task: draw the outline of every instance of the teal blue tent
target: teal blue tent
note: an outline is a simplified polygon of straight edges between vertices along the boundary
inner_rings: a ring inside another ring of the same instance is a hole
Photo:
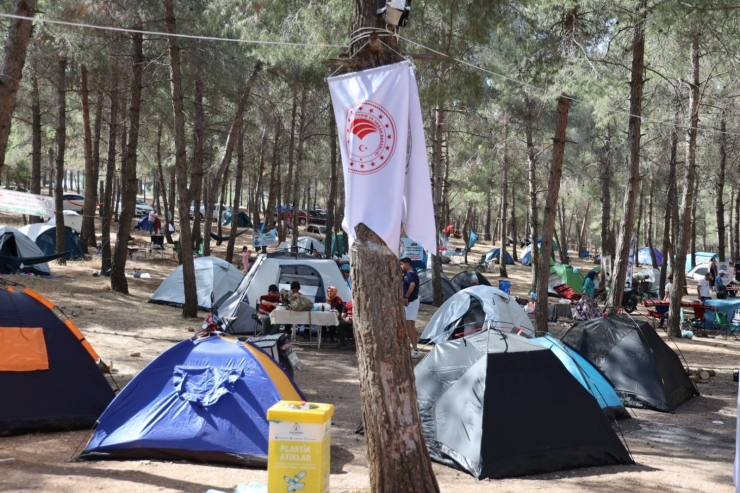
[[[485,257],[485,262],[491,262],[494,258],[498,259],[500,255],[500,248],[494,248],[487,253]],[[514,264],[514,261],[510,254],[507,251],[505,256],[507,264]]]
[[[249,228],[253,227],[251,219],[244,211],[239,211],[239,219],[237,227],[245,228]],[[222,214],[222,219],[221,224],[227,226],[232,226],[233,212],[230,208],[229,210],[224,210]]]
[[[558,357],[566,368],[581,385],[593,395],[606,415],[610,419],[629,419],[630,416],[613,387],[598,369],[575,351],[569,348],[556,338],[546,333],[544,337],[535,338],[531,340],[548,348]]]

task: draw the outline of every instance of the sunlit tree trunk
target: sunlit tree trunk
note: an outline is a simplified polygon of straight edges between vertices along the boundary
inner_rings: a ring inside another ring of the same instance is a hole
[[[60,45],[60,53],[58,63],[57,90],[58,92],[58,107],[57,144],[56,167],[55,202],[56,236],[56,252],[60,253],[65,251],[65,237],[63,207],[63,180],[65,176],[64,167],[64,161],[66,146],[66,79],[67,61],[65,48]],[[63,256],[58,259],[58,263],[62,264],[66,264],[66,258]]]

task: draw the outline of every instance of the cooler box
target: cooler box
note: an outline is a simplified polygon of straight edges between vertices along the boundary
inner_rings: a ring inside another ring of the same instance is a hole
[[[305,403],[294,401],[280,401],[267,410],[267,418],[269,422],[268,473],[268,492],[277,492],[325,493],[329,492],[330,466],[331,419],[335,407],[331,404]]]

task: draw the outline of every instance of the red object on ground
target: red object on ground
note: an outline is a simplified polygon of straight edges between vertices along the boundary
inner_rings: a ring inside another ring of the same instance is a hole
[[[563,284],[554,287],[553,289],[563,298],[568,299],[572,301],[580,300],[581,295],[579,294],[569,286],[567,284]]]

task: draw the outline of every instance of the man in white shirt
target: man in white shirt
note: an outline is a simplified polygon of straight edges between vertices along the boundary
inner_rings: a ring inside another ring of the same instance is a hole
[[[668,282],[665,287],[665,292],[664,301],[670,301],[673,289],[673,275],[669,275],[668,278]]]
[[[711,298],[710,287],[710,280],[711,274],[707,273],[704,278],[698,281],[697,289],[697,293],[702,303]]]

